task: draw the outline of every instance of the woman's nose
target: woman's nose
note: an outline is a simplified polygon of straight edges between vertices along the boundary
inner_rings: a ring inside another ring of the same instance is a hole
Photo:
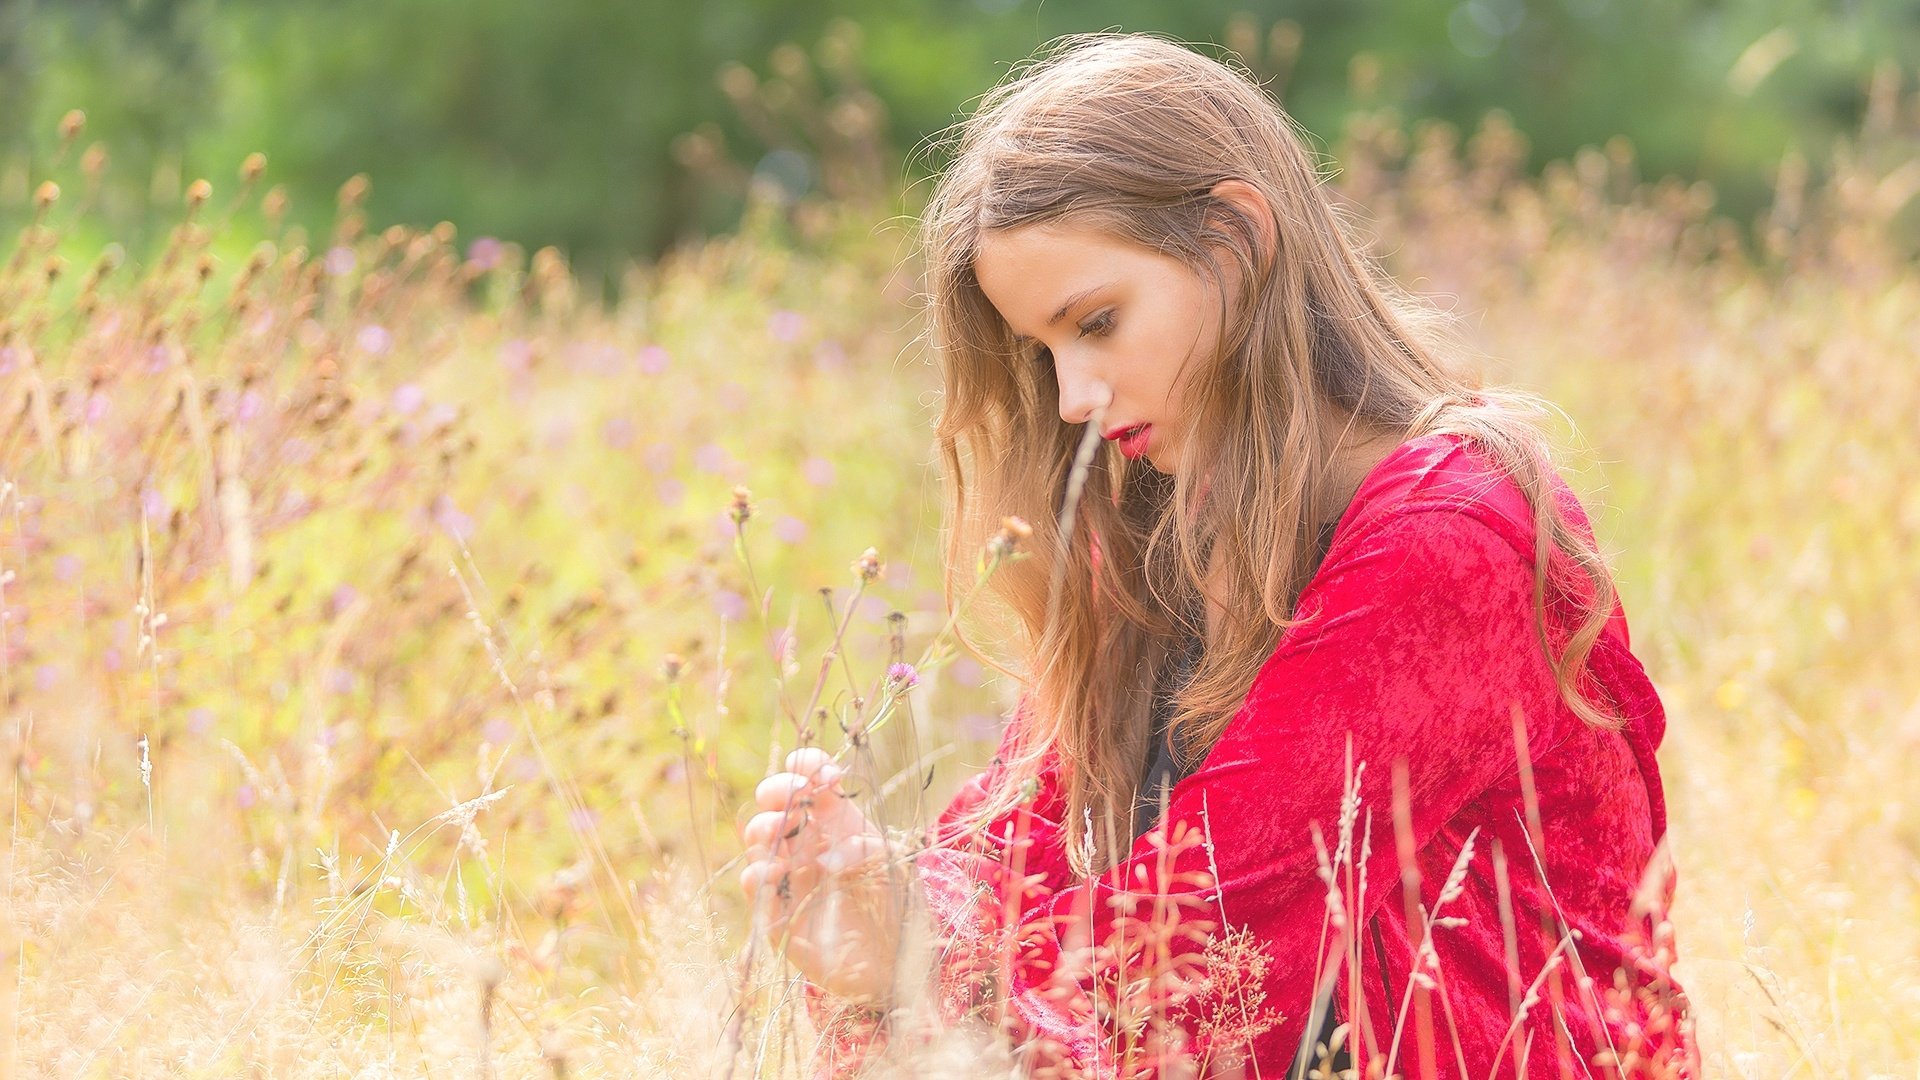
[[[1064,364],[1056,365],[1056,378],[1058,383],[1060,414],[1063,422],[1072,425],[1082,424],[1103,413],[1111,401],[1111,390],[1104,382]]]

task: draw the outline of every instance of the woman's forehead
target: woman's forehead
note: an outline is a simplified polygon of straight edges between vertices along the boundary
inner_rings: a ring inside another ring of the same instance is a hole
[[[1170,277],[1182,269],[1176,260],[1105,231],[1083,226],[1046,223],[984,232],[975,247],[974,276],[981,289],[1020,342],[1030,341],[1086,304],[1097,303],[1122,290],[1179,286]]]
[[[1108,231],[1087,225],[1065,221],[1050,221],[1005,228],[982,230],[976,244],[975,267],[985,258],[998,262],[1015,261],[1069,262],[1079,258],[1102,257],[1138,250],[1135,246]]]
[[[1104,233],[1083,229],[1063,229],[1046,226],[1030,226],[983,236],[974,256],[974,275],[996,306],[1009,301],[1022,308],[1040,309],[1051,300],[1053,304],[1038,312],[1041,322],[1066,299],[1101,282],[1129,276],[1150,253]]]

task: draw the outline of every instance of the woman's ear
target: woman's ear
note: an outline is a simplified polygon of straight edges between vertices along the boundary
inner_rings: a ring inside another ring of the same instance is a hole
[[[1264,272],[1277,252],[1278,240],[1273,213],[1266,199],[1254,185],[1237,178],[1219,180],[1210,190],[1210,195],[1233,205],[1253,222],[1257,240],[1252,264]],[[1231,228],[1230,222],[1222,220],[1218,224],[1223,228]]]

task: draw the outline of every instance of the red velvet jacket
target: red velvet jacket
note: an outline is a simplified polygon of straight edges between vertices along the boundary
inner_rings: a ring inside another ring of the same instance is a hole
[[[1003,1022],[1034,1053],[1030,1063],[1098,1075],[1158,1075],[1158,1063],[1131,1056],[1087,995],[1096,983],[1071,950],[1085,941],[1116,946],[1170,897],[1192,930],[1223,923],[1250,931],[1270,960],[1236,999],[1283,1015],[1247,1045],[1262,1076],[1283,1077],[1306,1031],[1318,971],[1333,972],[1340,1019],[1365,1018],[1349,1049],[1362,1077],[1393,1049],[1395,1074],[1480,1078],[1699,1074],[1682,992],[1671,982],[1670,871],[1645,875],[1667,826],[1655,751],[1664,733],[1664,709],[1630,646],[1624,611],[1617,604],[1579,685],[1627,725],[1617,733],[1588,726],[1560,700],[1533,613],[1534,522],[1520,488],[1461,436],[1430,435],[1401,444],[1369,473],[1338,523],[1325,559],[1295,609],[1310,620],[1284,633],[1234,717],[1196,770],[1172,788],[1163,826],[1137,839],[1127,860],[1091,884],[1067,870],[1058,774],[1046,771],[1033,798],[979,834],[958,838],[950,826],[989,789],[993,769],[963,785],[916,859],[927,905],[948,943],[941,980],[950,1009],[968,1006],[984,970],[1010,1003]],[[1331,901],[1322,857],[1337,857],[1350,742],[1361,771],[1349,867],[1330,875],[1340,894]],[[873,1031],[841,1017],[817,1058],[831,1072],[856,1064]],[[1571,605],[1555,596],[1554,583],[1582,590],[1556,550],[1549,581],[1548,630],[1557,656],[1572,628]],[[1233,1060],[1230,1035],[1197,1033],[1188,1045],[1222,1068]],[[1404,761],[1410,834],[1395,838],[1395,761]],[[1556,474],[1556,494],[1577,529],[1591,535],[1579,502]],[[1176,939],[1169,951],[1197,964],[1202,937]],[[816,1020],[829,1020],[833,1003],[816,991],[808,998]],[[1515,710],[1524,720],[1529,768],[1517,753]],[[1191,828],[1210,836],[1210,844],[1167,845]],[[1535,789],[1538,823],[1530,831],[1525,789]],[[1351,945],[1329,918],[1330,902],[1343,913]],[[1024,698],[1002,745],[1020,736]],[[1402,874],[1402,843],[1419,880]],[[1463,875],[1440,902],[1457,862]]]

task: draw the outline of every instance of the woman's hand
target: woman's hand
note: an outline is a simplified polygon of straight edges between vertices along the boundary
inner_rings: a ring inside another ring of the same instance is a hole
[[[743,828],[748,860],[739,879],[755,915],[755,921],[809,979],[826,992],[852,1000],[879,1004],[889,993],[902,908],[896,885],[889,880],[887,839],[840,790],[842,772],[820,748],[800,748],[786,757],[786,771],[771,774],[755,788],[759,811]]]

